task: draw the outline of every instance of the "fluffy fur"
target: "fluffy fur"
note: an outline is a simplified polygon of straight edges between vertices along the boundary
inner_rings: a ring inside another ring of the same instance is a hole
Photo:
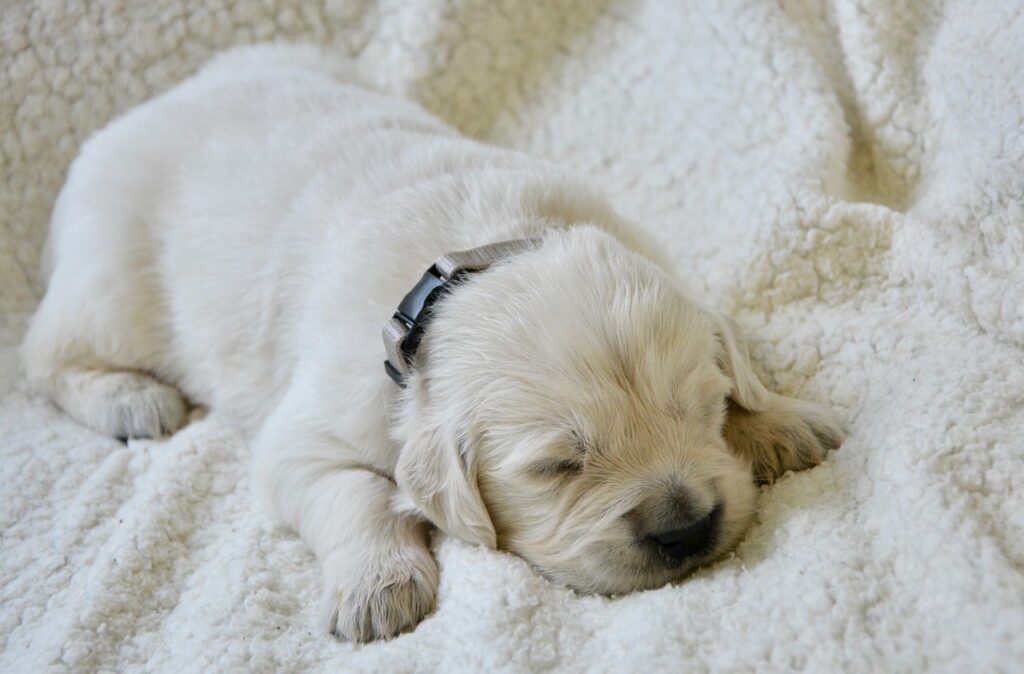
[[[520,154],[467,141],[419,107],[360,87],[346,65],[310,47],[262,47],[230,52],[170,92],[134,110],[91,139],[75,162],[55,208],[49,247],[53,273],[23,348],[28,373],[70,416],[114,436],[152,436],[174,431],[184,422],[187,399],[234,418],[254,439],[256,480],[279,519],[299,532],[321,562],[325,587],[324,624],[341,637],[361,641],[394,635],[419,621],[433,606],[439,571],[427,544],[427,521],[464,540],[519,553],[550,577],[583,591],[618,593],[671,582],[735,546],[753,516],[754,481],[812,465],[842,440],[839,426],[822,407],[769,393],[754,376],[743,344],[730,321],[692,302],[602,198],[557,168]],[[524,236],[540,238],[541,244],[470,278],[440,304],[424,339],[408,389],[401,391],[383,374],[379,328],[434,257],[441,253]],[[701,522],[711,522],[706,546],[675,559],[661,542],[667,532],[690,531]]]

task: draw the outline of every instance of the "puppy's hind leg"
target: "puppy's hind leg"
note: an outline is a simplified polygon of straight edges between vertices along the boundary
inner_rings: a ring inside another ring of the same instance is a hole
[[[271,415],[256,441],[256,483],[282,521],[297,531],[319,560],[323,581],[322,624],[327,631],[347,641],[360,642],[389,638],[414,627],[434,606],[438,577],[438,567],[428,547],[428,524],[415,518],[397,513],[391,508],[398,489],[393,481],[359,460],[357,452],[288,405],[287,397],[279,409]]]
[[[186,405],[180,393],[147,373],[165,371],[172,337],[159,268],[159,247],[150,230],[153,205],[149,202],[164,178],[157,161],[150,167],[144,158],[149,156],[142,143],[158,134],[135,137],[136,125],[118,122],[90,139],[74,163],[55,205],[44,267],[52,267],[43,299],[34,316],[21,349],[28,379],[69,415],[97,431],[117,437],[154,437],[177,430],[185,420]]]
[[[33,319],[21,349],[27,377],[36,388],[75,420],[99,432],[119,438],[155,437],[175,432],[184,423],[187,407],[178,390],[162,383],[145,372],[156,369],[163,344],[163,331],[153,327],[155,312],[140,311],[135,307],[148,301],[148,295],[135,292],[139,285],[130,277],[120,286],[100,282],[95,274],[74,273],[81,267],[73,264],[57,270],[51,279],[47,293]]]
[[[56,270],[22,346],[27,378],[57,405],[77,421],[102,433],[121,438],[155,437],[175,432],[184,423],[187,407],[178,390],[145,373],[157,369],[166,339],[164,330],[158,326],[157,311],[141,311],[138,306],[149,306],[152,293],[140,293],[133,277],[128,275],[124,284],[101,283],[101,274],[74,274],[81,266],[73,264]]]

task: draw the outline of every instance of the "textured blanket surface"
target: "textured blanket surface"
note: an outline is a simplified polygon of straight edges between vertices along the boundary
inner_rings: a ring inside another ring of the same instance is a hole
[[[1024,9],[1017,0],[726,0],[720,3],[619,0],[465,2],[328,0],[292,3],[245,0],[6,0],[0,17],[0,671],[424,671],[1024,671],[1024,226]],[[778,390],[831,403],[849,423],[850,439],[824,465],[762,489],[759,521],[735,554],[678,585],[618,598],[580,597],[537,576],[521,559],[435,538],[442,574],[438,608],[415,631],[388,642],[356,647],[331,640],[317,630],[318,573],[312,557],[293,534],[272,527],[251,501],[245,444],[215,413],[162,441],[119,443],[78,426],[26,390],[15,350],[42,289],[37,264],[51,205],[80,142],[114,116],[178,81],[221,47],[271,39],[321,41],[355,57],[372,81],[417,100],[467,134],[560,161],[604,187],[619,210],[661,242],[694,292],[733,313],[748,332],[765,380]]]

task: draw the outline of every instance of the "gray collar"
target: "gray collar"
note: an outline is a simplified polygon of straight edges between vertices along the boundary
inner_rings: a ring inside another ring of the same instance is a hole
[[[384,364],[386,372],[396,384],[405,389],[407,377],[411,374],[414,357],[431,314],[431,306],[442,296],[452,290],[452,282],[467,273],[485,270],[499,260],[537,245],[539,239],[518,239],[491,244],[470,250],[447,253],[438,258],[401,302],[395,314],[384,326],[383,338],[387,359]]]

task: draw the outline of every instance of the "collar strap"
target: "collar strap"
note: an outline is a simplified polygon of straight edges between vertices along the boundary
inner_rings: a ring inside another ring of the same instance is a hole
[[[482,271],[501,259],[533,247],[538,243],[538,239],[517,239],[492,244],[469,250],[447,253],[438,258],[401,302],[396,312],[383,328],[383,338],[387,359],[384,364],[386,372],[397,385],[405,389],[405,381],[412,371],[413,360],[431,313],[430,309],[438,299],[451,290],[452,282],[469,272]]]

